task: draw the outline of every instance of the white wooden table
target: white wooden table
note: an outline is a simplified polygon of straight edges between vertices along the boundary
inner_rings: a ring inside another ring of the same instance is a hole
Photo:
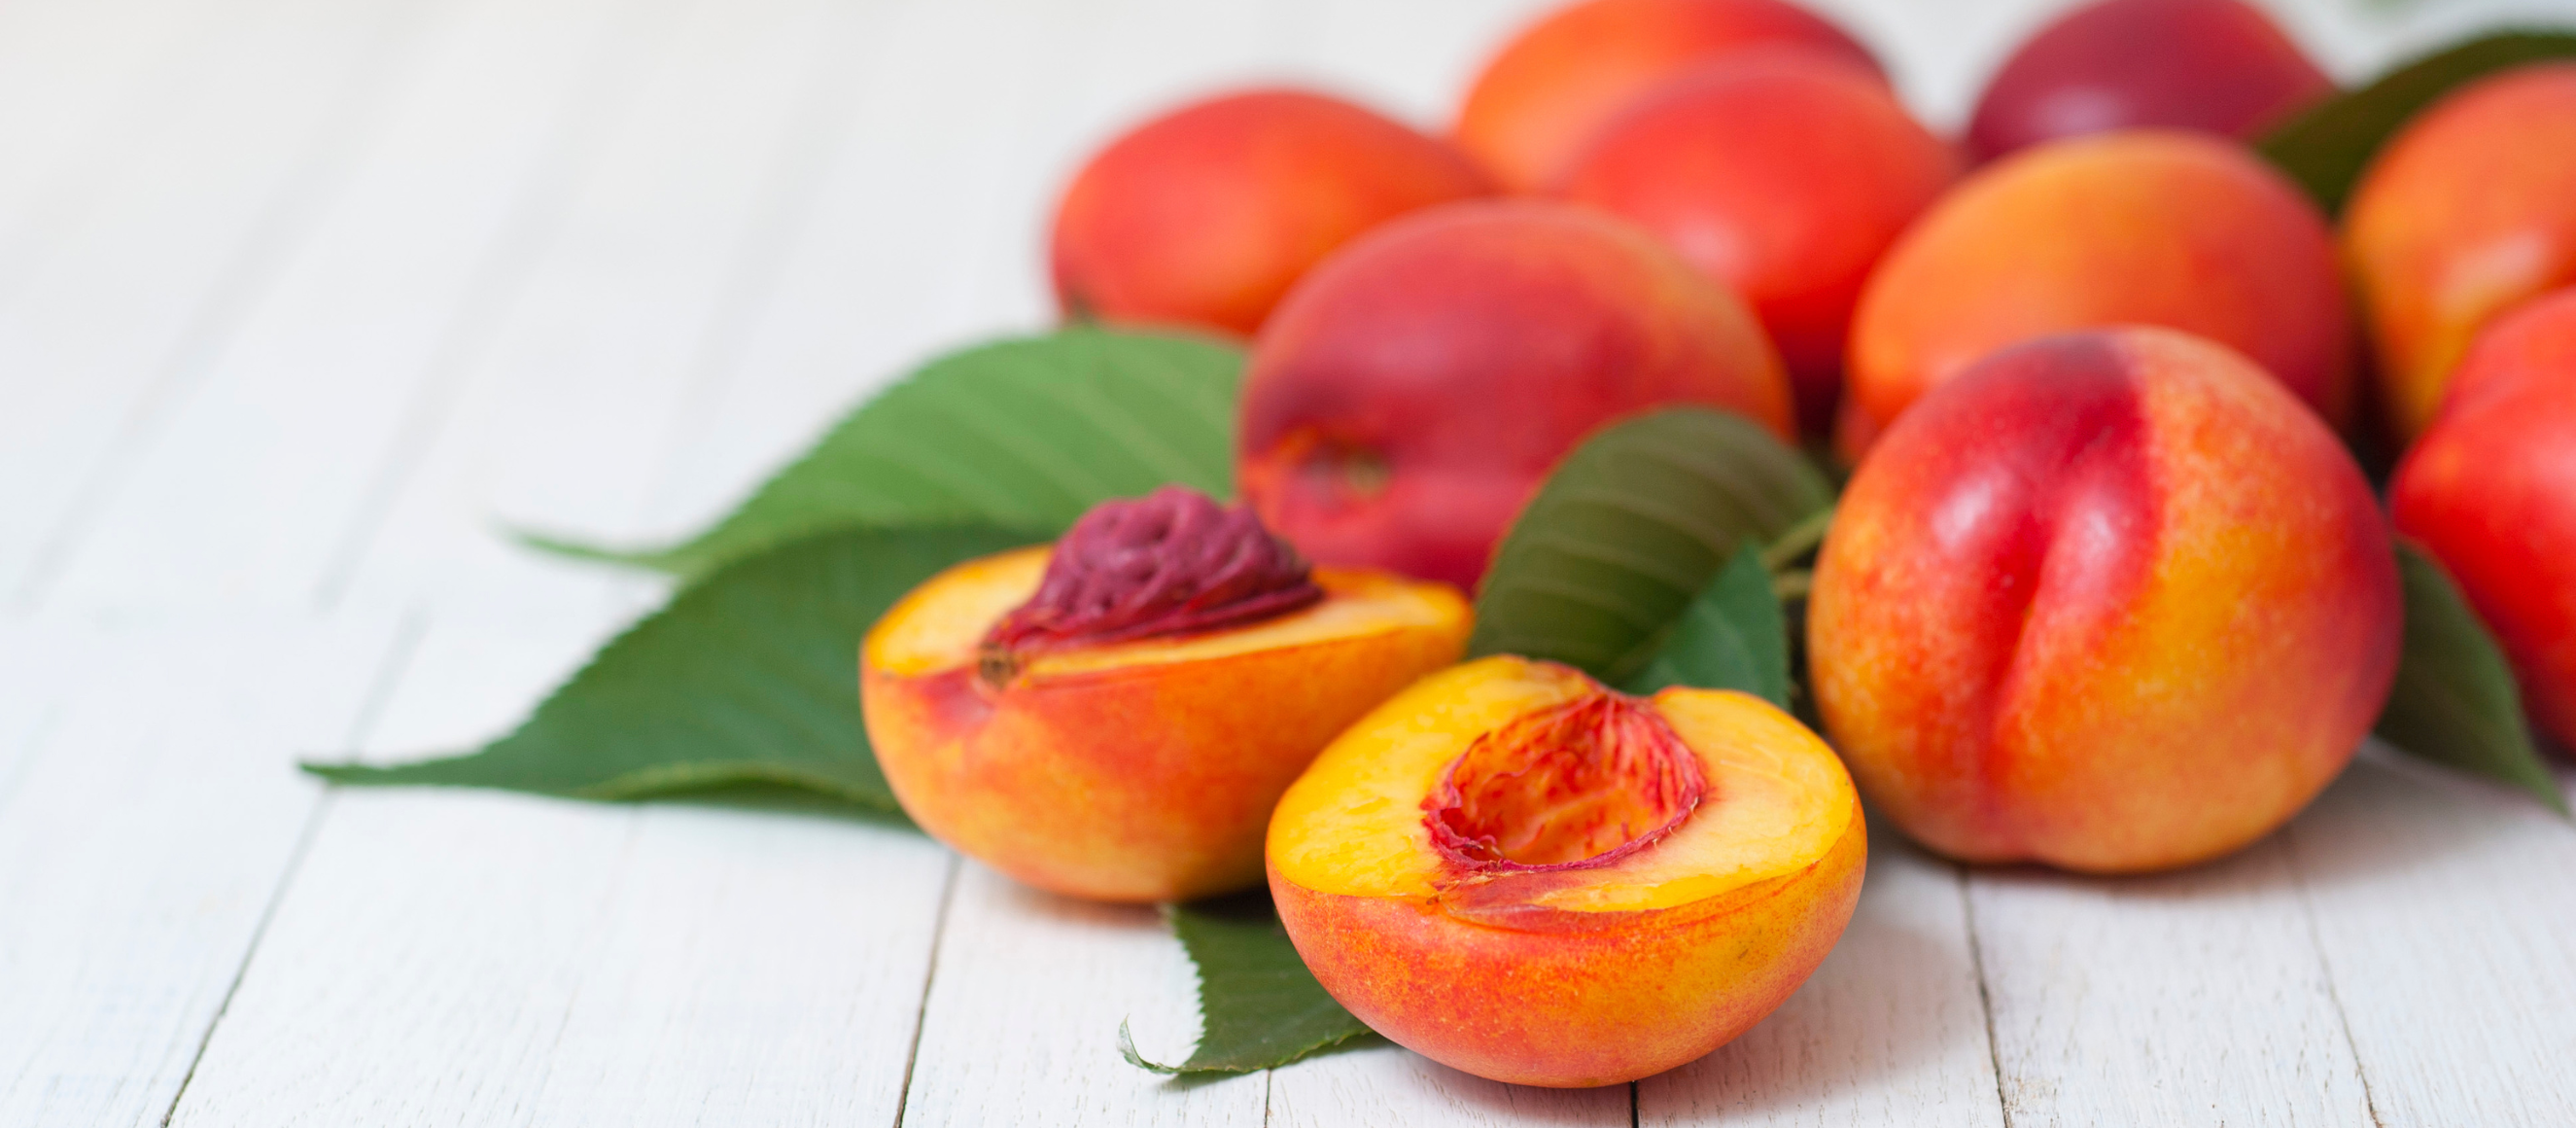
[[[0,1125],[1033,1124],[2576,1125],[2576,830],[2503,793],[2367,754],[2310,812],[2239,858],[2181,875],[2123,882],[1959,868],[1877,841],[1861,911],[1830,961],[1779,1014],[1708,1060],[1630,1088],[1564,1094],[1487,1084],[1382,1046],[1216,1083],[1171,1084],[1120,1062],[1113,1032],[1131,1017],[1149,1055],[1179,1056],[1195,1034],[1189,966],[1152,915],[1033,896],[915,836],[852,820],[459,792],[328,790],[289,768],[299,755],[457,750],[509,723],[604,634],[661,596],[651,582],[530,557],[493,535],[502,520],[645,542],[719,511],[844,404],[938,348],[1047,321],[1038,247],[1053,186],[1104,132],[1179,94],[1259,76],[1320,80],[1434,122],[1522,0],[9,0],[0,3]],[[1985,68],[2050,5],[2039,1],[1827,3],[1876,43],[1931,118],[1955,125]],[[2515,11],[2576,22],[2576,3],[2306,0],[2283,16],[2344,75]]]

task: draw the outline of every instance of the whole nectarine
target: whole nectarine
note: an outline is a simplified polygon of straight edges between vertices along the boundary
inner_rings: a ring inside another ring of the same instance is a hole
[[[2357,186],[2344,214],[2344,245],[2377,348],[2382,399],[2389,419],[2404,438],[2420,433],[2439,410],[2449,374],[2479,329],[2500,311],[2544,291],[2576,282],[2576,62],[2555,62],[2508,70],[2463,87],[2415,118],[2379,152]]]
[[[2526,708],[2541,729],[2567,748],[2576,748],[2576,287],[2528,303],[2495,321],[2476,341],[2457,370],[2441,412],[2401,463],[2390,493],[2395,524],[2443,562],[2517,670]]]
[[[1955,151],[1916,121],[1879,78],[1830,55],[1750,51],[1705,66],[1653,89],[1601,127],[1556,185],[1562,197],[1603,208],[1655,232],[1686,259],[1744,296],[1782,354],[1795,391],[1802,431],[1820,435],[1829,430],[1853,308],[1871,268],[1897,236],[1959,174]]]
[[[1454,133],[1459,145],[1490,169],[1508,190],[1533,193],[1547,186],[1599,126],[1638,95],[1665,79],[1714,59],[1750,49],[1788,48],[1834,56],[1877,73],[1878,64],[1867,49],[1834,24],[1785,0],[1580,0],[1547,15],[1517,34],[1484,66],[1464,99]]]
[[[1852,783],[1830,749],[1786,713],[1749,694],[1672,687],[1646,699],[1617,694],[1562,666],[1499,655],[1428,677],[1353,725],[1288,790],[1271,821],[1267,855],[1271,890],[1290,938],[1323,987],[1374,1030],[1426,1056],[1487,1079],[1569,1088],[1630,1081],[1702,1057],[1772,1012],[1821,962],[1854,912],[1867,856],[1864,823]]]
[[[2149,130],[2112,133],[2036,146],[1974,173],[1933,206],[1890,250],[1864,289],[1853,327],[1838,443],[1854,457],[1924,392],[2000,347],[2057,331],[2125,324],[2161,325],[2205,336],[2243,352],[2297,394],[2334,427],[2343,427],[2349,413],[2351,324],[2331,236],[2318,208],[2285,178],[2235,143],[2202,134]]]
[[[1928,847],[1970,862],[2034,860],[2086,872],[2142,871],[2185,865],[2238,849],[2288,820],[2338,773],[2373,724],[2396,670],[2403,616],[2391,538],[2366,481],[2334,434],[2247,359],[2212,342],[2169,330],[2140,328],[2049,336],[1996,354],[1926,397],[1891,428],[1851,480],[1816,566],[1807,620],[1814,694],[1834,743],[1875,805]]]
[[[870,632],[862,649],[861,688],[867,729],[882,768],[905,812],[931,835],[1025,883],[1057,893],[1111,901],[1178,901],[1257,883],[1265,822],[1280,793],[1341,729],[1419,676],[1456,660],[1471,625],[1465,603],[1452,589],[1373,573],[1310,568],[1247,513],[1170,486],[1142,500],[1105,502],[1081,519],[1053,549],[1028,549],[957,565],[899,601]]]
[[[1982,92],[1966,135],[1971,154],[1982,161],[2043,141],[2126,128],[2159,127],[2197,129],[2246,140],[2334,91],[2333,82],[2262,10],[2241,0],[2100,0],[2071,9],[2041,29],[2014,51]]]
[[[1737,410],[1786,438],[1790,433],[1790,396],[1776,357],[1744,304],[1642,231],[1591,209],[1533,200],[1446,205],[1390,224],[1327,260],[1293,290],[1257,340],[1242,396],[1239,475],[1244,494],[1268,524],[1321,564],[1380,567],[1464,586],[1475,584],[1502,532],[1554,463],[1591,430],[1616,419],[1669,404],[1692,403]]]
[[[1138,126],[1094,155],[1065,190],[1054,219],[1050,254],[1056,294],[1066,313],[1122,324],[1196,326],[1249,337],[1289,286],[1328,251],[1387,219],[1429,205],[1490,193],[1486,175],[1448,144],[1351,102],[1305,91],[1276,89],[1245,92],[1198,102]]]

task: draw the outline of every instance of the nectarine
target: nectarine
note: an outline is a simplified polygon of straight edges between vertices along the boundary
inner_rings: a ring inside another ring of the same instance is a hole
[[[1626,1082],[1694,1060],[1736,1036],[1778,1006],[1823,960],[1853,913],[1864,871],[1867,838],[1855,791],[1832,751],[1791,717],[1753,695],[1675,687],[1644,699],[1613,693],[1568,667],[1498,655],[1432,675],[1378,708],[1334,742],[1284,796],[1270,825],[1267,872],[1281,919],[1300,954],[1328,992],[1376,1031],[1428,1057],[1487,1079],[1569,1088]]]
[[[2049,336],[1996,354],[1932,393],[1894,425],[1856,472],[1821,551],[1809,604],[1809,652],[1815,697],[1834,743],[1875,805],[1928,847],[1970,862],[2033,860],[2081,871],[2128,872],[2182,866],[2233,851],[2286,822],[2339,772],[2373,723],[2395,675],[2402,625],[2399,583],[2387,525],[2352,457],[2310,411],[2238,353],[2173,330],[2136,328]]]
[[[1551,13],[1515,35],[1483,68],[1464,99],[1453,135],[1511,191],[1536,192],[1552,182],[1572,155],[1604,121],[1652,86],[1703,63],[1749,49],[1792,49],[1832,56],[1877,73],[1878,65],[1868,50],[1834,24],[1785,0],[1581,0]]]
[[[1248,91],[1195,103],[1139,126],[1096,153],[1066,188],[1054,218],[1051,255],[1055,291],[1065,312],[1118,324],[1193,326],[1249,337],[1292,283],[1330,250],[1389,218],[1433,204],[1491,193],[1493,187],[1479,168],[1447,143],[1345,100],[1298,90]]]
[[[1574,159],[1556,189],[1566,199],[1603,208],[1655,232],[1684,257],[1746,299],[1782,354],[1794,387],[1802,431],[1823,436],[1830,428],[1853,308],[1870,270],[1897,236],[1959,173],[1953,148],[1918,123],[1880,79],[1835,57],[1784,52],[1746,52],[1703,67],[1654,89],[1604,125]]]
[[[1107,502],[1084,516],[1058,544],[967,562],[937,576],[889,609],[862,645],[861,688],[867,729],[882,768],[904,810],[929,834],[1027,884],[1067,895],[1114,901],[1184,900],[1257,883],[1265,822],[1280,793],[1340,730],[1420,675],[1456,661],[1470,628],[1468,608],[1454,590],[1368,572],[1311,569],[1245,512],[1171,486],[1141,500]]]
[[[1672,404],[1691,403],[1737,410],[1787,439],[1791,432],[1790,394],[1776,357],[1744,304],[1642,231],[1591,209],[1533,200],[1451,204],[1399,220],[1359,240],[1318,267],[1285,300],[1257,341],[1242,397],[1239,466],[1242,490],[1264,520],[1319,564],[1380,567],[1467,587],[1477,581],[1499,536],[1551,467],[1587,433],[1615,419]]]
[[[2542,729],[2567,748],[2576,748],[2576,287],[2519,306],[2482,333],[2459,366],[2440,414],[2401,463],[2390,493],[2397,529],[2417,540],[2443,562],[2516,669],[2527,710]]]
[[[2197,129],[2249,141],[2271,126],[2334,91],[2333,82],[2264,12],[2242,0],[2096,0],[2062,14],[2025,41],[1990,79],[1972,116],[1966,140],[1973,156],[1984,161],[2039,142],[2123,128],[2158,127]]]
[[[1890,250],[1868,282],[1855,315],[1838,442],[1854,458],[1924,392],[2000,347],[2052,332],[2124,324],[2158,325],[2206,336],[2246,354],[2339,429],[2349,412],[2351,325],[2331,235],[2317,207],[2285,178],[2235,143],[2202,134],[2143,129],[2035,146],[1973,174],[1932,207]]]
[[[2576,280],[2576,62],[2554,62],[2505,71],[2464,87],[2424,111],[2383,147],[2359,182],[2344,214],[2344,246],[2377,347],[2381,393],[2387,415],[2402,437],[2411,438],[2428,426],[2439,409],[2450,371],[2486,321],[2518,302]]]

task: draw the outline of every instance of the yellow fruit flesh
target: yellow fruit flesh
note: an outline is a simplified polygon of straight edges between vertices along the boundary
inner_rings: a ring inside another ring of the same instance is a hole
[[[1460,880],[1460,871],[1430,841],[1421,804],[1443,772],[1479,736],[1525,713],[1569,701],[1591,690],[1581,674],[1563,667],[1497,656],[1427,677],[1364,718],[1324,752],[1284,797],[1271,822],[1269,861],[1282,879],[1323,894],[1428,898]],[[1705,800],[1669,837],[1605,865],[1558,870],[1529,903],[1575,912],[1637,911],[1687,904],[1804,869],[1826,855],[1859,814],[1850,783],[1831,751],[1793,719],[1757,698],[1729,692],[1671,689],[1654,696],[1653,706],[1699,758],[1710,785]]]

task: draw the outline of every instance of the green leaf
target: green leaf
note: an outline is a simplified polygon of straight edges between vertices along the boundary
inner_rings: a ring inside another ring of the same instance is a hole
[[[1790,705],[1789,645],[1783,609],[1761,551],[1748,543],[1690,603],[1646,666],[1622,686],[1628,693],[1648,694],[1672,685],[1738,690],[1758,695],[1785,709]]]
[[[2576,33],[2551,30],[2504,31],[2461,43],[2394,69],[2368,85],[2333,97],[2283,124],[2257,143],[2258,150],[2307,190],[2329,215],[2338,214],[2378,148],[2413,116],[2459,86],[2497,70],[2546,59],[2576,56]]]
[[[2485,777],[2528,792],[2563,815],[2570,814],[2566,800],[2531,741],[2513,675],[2505,657],[2440,564],[2416,546],[2400,542],[2398,553],[2405,608],[2404,649],[2395,684],[2376,726],[2377,734],[2391,745],[2426,760]]]
[[[1167,1074],[1243,1073],[1281,1066],[1372,1032],[1330,997],[1305,966],[1282,928],[1266,891],[1227,898],[1165,908],[1168,921],[1198,969],[1203,1032],[1190,1058],[1174,1066],[1150,1062],[1137,1053],[1125,1023],[1119,1030],[1120,1053],[1133,1065]]]
[[[988,344],[939,358],[849,414],[799,459],[768,480],[730,516],[680,546],[631,553],[530,534],[520,538],[535,547],[574,557],[641,565],[692,578],[769,547],[837,528],[976,524],[1029,530],[1045,540],[1103,499],[1141,495],[1162,484],[1180,482],[1222,499],[1231,496],[1235,404],[1244,360],[1239,350],[1213,341],[1075,327],[1046,336]]]
[[[1625,684],[1653,659],[1676,621],[1739,551],[1771,542],[1831,504],[1830,487],[1809,460],[1755,424],[1729,413],[1694,407],[1669,409],[1609,426],[1586,440],[1554,470],[1507,533],[1480,590],[1470,656],[1507,653],[1564,662],[1614,684]]]
[[[883,810],[897,809],[862,727],[856,654],[863,634],[895,600],[948,564],[1031,542],[1026,533],[977,527],[845,531],[802,541],[725,568],[628,629],[547,698],[517,730],[468,755],[395,766],[306,764],[308,772],[345,784],[477,786],[600,799],[628,799],[749,784],[786,785]]]

